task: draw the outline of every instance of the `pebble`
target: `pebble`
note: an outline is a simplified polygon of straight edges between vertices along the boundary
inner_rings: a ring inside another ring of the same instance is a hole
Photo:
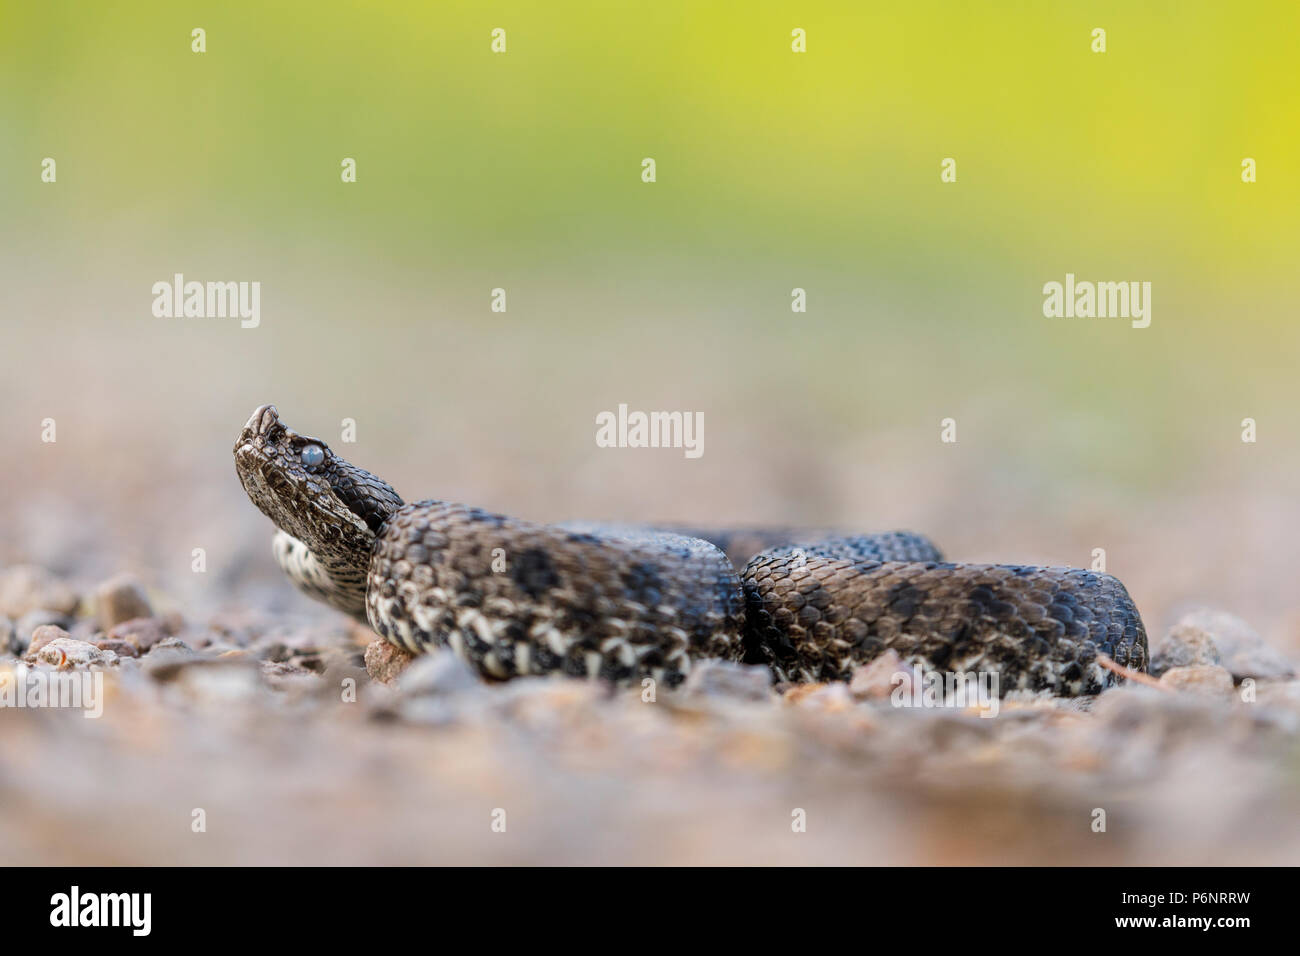
[[[1295,669],[1280,653],[1265,643],[1262,637],[1245,621],[1229,613],[1209,610],[1198,610],[1185,615],[1170,632],[1177,631],[1182,642],[1208,640],[1217,651],[1220,663],[1229,670],[1237,681],[1247,677],[1269,680],[1282,680],[1295,676]],[[1188,638],[1190,631],[1200,632],[1204,637]]]
[[[144,657],[143,668],[153,678],[160,681],[172,680],[185,664],[195,659],[195,652],[182,641],[176,638],[168,638],[155,645]]]
[[[120,657],[134,658],[139,656],[139,648],[129,640],[111,637],[101,637],[90,642],[102,650],[111,650]]]
[[[1220,663],[1220,655],[1214,641],[1209,634],[1200,628],[1180,623],[1173,626],[1153,647],[1149,671],[1157,677],[1170,669],[1198,665],[1216,665]]]
[[[60,637],[46,643],[34,654],[35,662],[49,664],[60,669],[66,669],[96,665],[111,665],[117,663],[118,657],[114,652],[100,649],[89,643],[64,637]]]
[[[726,661],[695,661],[681,689],[682,695],[706,697],[721,697],[759,701],[772,700],[772,671],[763,665],[747,665]]]
[[[60,614],[66,617],[74,615],[80,602],[77,592],[43,568],[25,565],[20,565],[0,571],[0,614],[16,620],[33,611],[43,610]]]
[[[31,640],[26,652],[28,660],[35,660],[35,655],[46,645],[55,640],[66,640],[72,637],[65,629],[57,625],[43,625],[34,629],[31,635]]]
[[[1232,693],[1234,688],[1233,677],[1229,670],[1221,666],[1213,664],[1195,664],[1168,669],[1160,678],[1160,684],[1179,690],[1212,697],[1221,697]]]
[[[138,653],[145,653],[170,636],[165,624],[162,620],[150,617],[135,617],[117,624],[108,631],[107,639],[129,643],[135,647]]]
[[[372,680],[387,684],[395,678],[414,660],[414,656],[383,639],[378,639],[371,642],[366,648],[364,660],[366,669]]]
[[[175,637],[168,637],[156,643],[148,653],[161,655],[171,652],[178,651],[182,652],[187,656],[192,656],[194,652],[185,641]]]
[[[127,574],[115,576],[97,587],[95,593],[95,603],[96,613],[101,626],[106,631],[121,623],[137,618],[150,618],[154,616],[153,611],[143,588],[135,577]]]

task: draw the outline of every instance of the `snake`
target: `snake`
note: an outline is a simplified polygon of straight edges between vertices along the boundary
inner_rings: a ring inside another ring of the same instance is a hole
[[[563,675],[629,685],[652,680],[676,688],[705,660],[766,665],[777,684],[844,681],[889,650],[913,667],[949,674],[995,674],[1000,697],[1015,689],[1068,697],[1097,694],[1122,680],[1123,668],[1144,673],[1148,660],[1147,636],[1138,610],[1121,581],[1107,573],[1079,568],[948,562],[926,536],[902,531],[858,535],[793,529],[695,529],[688,526],[622,525],[591,522],[538,523],[455,502],[430,499],[407,503],[387,482],[342,458],[322,440],[295,432],[269,403],[254,410],[234,446],[235,469],[248,498],[276,527],[271,543],[275,561],[298,589],[361,622],[389,643],[414,655],[448,647],[487,680]]]

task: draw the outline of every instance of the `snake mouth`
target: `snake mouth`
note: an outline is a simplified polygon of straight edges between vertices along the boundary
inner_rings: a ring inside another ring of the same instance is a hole
[[[270,461],[261,463],[258,469],[258,473],[264,485],[273,495],[282,498],[298,494],[302,483],[296,483]]]

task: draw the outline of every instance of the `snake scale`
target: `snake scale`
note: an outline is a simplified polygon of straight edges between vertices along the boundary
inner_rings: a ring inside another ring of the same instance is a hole
[[[1136,671],[1147,668],[1147,640],[1140,615],[1119,579],[1084,569],[948,563],[925,537],[905,532],[852,536],[774,531],[715,532],[590,524],[542,525],[446,501],[405,502],[390,485],[332,452],[325,442],[297,433],[282,422],[273,405],[256,408],[233,447],[237,473],[250,499],[278,527],[272,546],[277,562],[300,589],[367,624],[387,641],[415,653],[446,645],[490,679],[557,673],[630,684],[648,676],[672,686],[682,682],[696,660],[711,658],[767,664],[779,681],[847,680],[854,668],[891,648],[907,662],[940,672],[995,672],[1001,694],[1018,688],[1069,696],[1098,693],[1117,678],[1097,661],[1099,652]]]

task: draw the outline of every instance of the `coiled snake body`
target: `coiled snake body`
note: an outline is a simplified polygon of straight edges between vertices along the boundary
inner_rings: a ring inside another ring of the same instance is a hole
[[[701,657],[766,663],[781,681],[845,680],[856,666],[891,648],[905,660],[936,671],[997,673],[999,690],[1046,690],[1063,695],[1096,694],[1116,678],[1096,661],[1099,652],[1135,670],[1145,670],[1148,644],[1139,614],[1121,582],[1108,575],[1080,569],[947,563],[925,537],[903,532],[856,536],[804,536],[792,531],[710,532],[580,524],[541,525],[443,501],[404,502],[389,484],[335,455],[325,443],[287,428],[270,405],[255,410],[234,447],[237,473],[250,498],[279,528],[272,543],[277,562],[301,589],[364,622],[389,641],[414,653],[447,645],[490,678],[559,673],[628,683],[648,676],[675,686]]]

